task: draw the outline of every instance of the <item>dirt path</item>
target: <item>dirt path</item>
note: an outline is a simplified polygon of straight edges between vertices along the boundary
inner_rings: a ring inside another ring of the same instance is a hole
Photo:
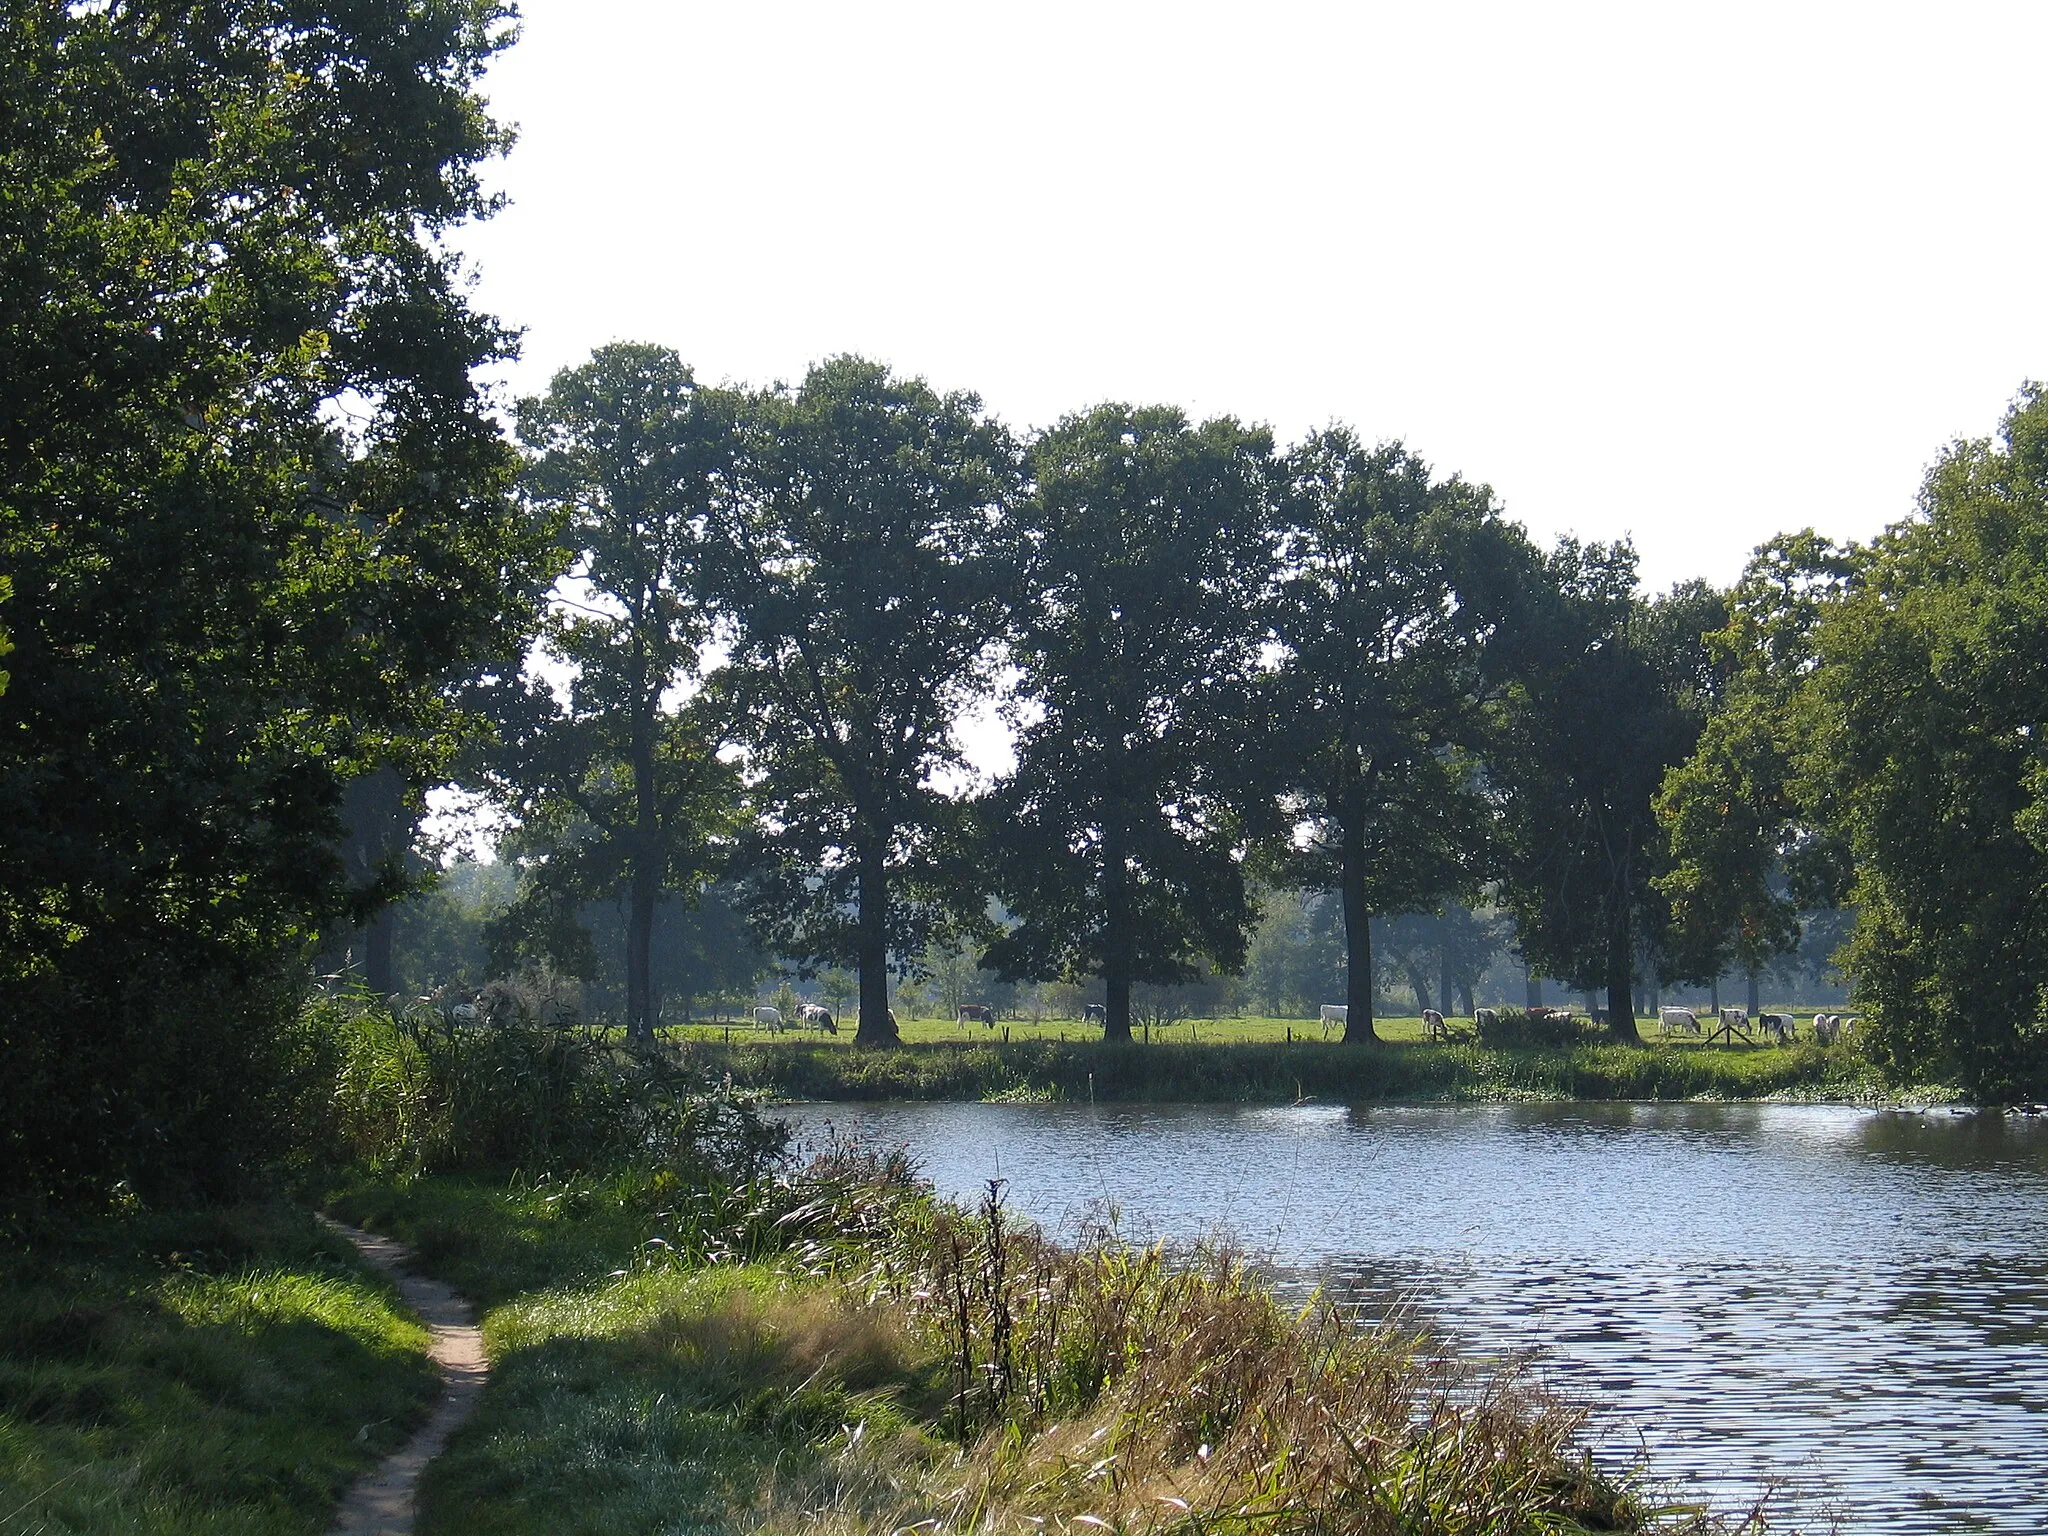
[[[432,1336],[430,1355],[442,1372],[442,1394],[430,1418],[405,1446],[355,1483],[340,1505],[329,1536],[410,1536],[414,1529],[416,1485],[421,1472],[473,1410],[489,1371],[470,1304],[452,1289],[436,1281],[408,1273],[409,1249],[394,1240],[322,1218],[329,1227],[349,1239],[367,1260],[392,1276],[404,1300],[428,1323]]]

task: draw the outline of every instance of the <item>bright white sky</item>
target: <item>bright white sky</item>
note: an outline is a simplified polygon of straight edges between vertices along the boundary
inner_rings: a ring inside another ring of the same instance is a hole
[[[982,397],[1020,429],[1111,398],[1269,422],[1284,440],[1336,418],[1494,488],[1508,512],[1541,536],[1634,537],[1650,587],[1696,574],[1727,582],[1762,538],[1800,525],[1860,538],[1910,511],[1923,470],[1949,439],[1990,434],[2022,379],[2048,376],[2048,211],[2039,164],[2048,5],[2012,4],[1149,4],[665,3],[661,0],[524,0],[525,34],[485,87],[522,141],[493,174],[511,206],[463,239],[480,268],[479,301],[526,332],[521,393],[611,339],[670,344],[708,379],[766,383],[848,349]]]

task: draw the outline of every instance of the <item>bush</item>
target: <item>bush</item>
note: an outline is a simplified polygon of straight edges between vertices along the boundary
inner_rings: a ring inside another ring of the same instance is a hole
[[[336,1066],[326,1134],[330,1158],[382,1172],[524,1171],[531,1174],[631,1167],[667,1168],[689,1179],[746,1183],[780,1158],[788,1141],[786,1127],[760,1114],[758,1095],[706,1077],[667,1057],[622,1049],[595,1033],[516,1022],[475,1027],[448,1024],[425,1012],[398,1017],[363,998],[320,996],[308,1004],[308,1014],[335,1043]]]
[[[1477,1038],[1482,1045],[1498,1049],[1562,1048],[1583,1043],[1594,1038],[1604,1038],[1604,1034],[1590,1019],[1560,1013],[1501,1010],[1497,1012],[1482,1010],[1477,1026]]]

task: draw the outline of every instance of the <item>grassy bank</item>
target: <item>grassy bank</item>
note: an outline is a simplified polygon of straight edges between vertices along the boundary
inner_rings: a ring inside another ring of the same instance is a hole
[[[1445,1365],[1404,1337],[1349,1331],[1326,1313],[1284,1311],[1225,1254],[1174,1261],[1105,1244],[1060,1251],[999,1216],[942,1207],[856,1154],[805,1178],[717,1196],[643,1176],[509,1184],[450,1178],[357,1182],[335,1195],[335,1213],[397,1232],[482,1301],[494,1379],[479,1413],[425,1479],[423,1534],[747,1529],[774,1532],[1093,1530],[1259,1533],[1342,1531],[1518,1533],[1646,1529],[1651,1514],[1633,1494],[1597,1476],[1571,1447],[1578,1416],[1509,1378],[1479,1378]]]
[[[1865,1101],[1879,1094],[1878,1085],[1857,1057],[1844,1050],[1802,1042],[1783,1048],[1585,1045],[1545,1050],[1502,1050],[1466,1043],[1350,1047],[1317,1041],[1111,1046],[1098,1041],[1012,1040],[931,1043],[874,1051],[785,1040],[762,1043],[693,1042],[675,1047],[687,1061],[739,1084],[795,1100],[1024,1099],[1179,1102],[1410,1101],[1478,1102],[1526,1099],[1665,1100],[1784,1097]]]
[[[384,1283],[302,1211],[279,1205],[76,1219],[10,1248],[0,1266],[0,1533],[314,1533],[324,1530],[337,1495],[356,1475],[402,1443],[430,1403],[438,1379],[425,1357],[426,1336]]]

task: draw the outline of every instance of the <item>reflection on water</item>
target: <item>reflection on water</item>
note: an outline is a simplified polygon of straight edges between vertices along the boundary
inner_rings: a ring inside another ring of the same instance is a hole
[[[1911,1114],[1800,1106],[1584,1104],[1469,1108],[923,1105],[803,1106],[791,1118],[910,1145],[941,1192],[970,1198],[991,1175],[1009,1178],[1011,1205],[1056,1230],[1110,1214],[1130,1236],[1185,1241],[1226,1232],[1270,1262],[1284,1287],[1321,1285],[1370,1309],[1406,1302],[1471,1352],[1534,1356],[1548,1381],[1598,1410],[1593,1447],[1610,1466],[1623,1467],[1647,1447],[1659,1483],[1732,1509],[1770,1492],[1775,1525],[1854,1532],[2042,1531],[2048,1452],[2048,1124],[1991,1115]]]

